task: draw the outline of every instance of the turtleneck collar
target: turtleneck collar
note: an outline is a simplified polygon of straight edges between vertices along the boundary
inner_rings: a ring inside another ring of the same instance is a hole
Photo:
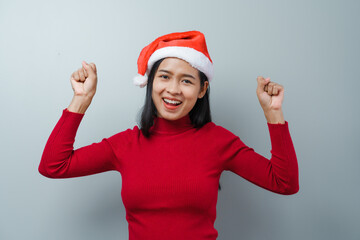
[[[188,130],[194,127],[191,122],[189,115],[188,115],[176,120],[167,120],[163,118],[155,117],[154,120],[154,124],[151,128],[150,131],[161,134],[175,134],[183,132]]]

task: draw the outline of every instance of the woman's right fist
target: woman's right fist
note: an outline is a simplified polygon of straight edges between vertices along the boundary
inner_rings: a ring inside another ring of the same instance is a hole
[[[77,71],[73,72],[70,79],[73,91],[75,96],[79,96],[88,97],[92,98],[95,94],[96,93],[97,79],[97,74],[96,65],[93,63],[88,64],[84,61],[83,60],[82,65],[83,67],[78,69]]]

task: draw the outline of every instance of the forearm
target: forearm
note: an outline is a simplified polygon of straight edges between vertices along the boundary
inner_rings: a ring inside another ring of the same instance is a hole
[[[285,124],[285,122],[283,114],[281,107],[279,110],[274,110],[264,111],[265,118],[266,118],[268,123],[273,124]]]
[[[271,170],[277,180],[275,181],[282,190],[282,194],[293,194],[299,191],[299,178],[297,158],[295,150],[290,133],[288,124],[286,121],[285,124],[268,124],[269,130],[272,149],[271,150],[272,157],[271,158]]]
[[[64,109],[61,117],[55,126],[45,146],[41,159],[39,167],[39,171],[42,175],[53,178],[64,177],[66,174],[66,170],[69,165],[70,158],[73,150],[73,146],[77,130],[84,115],[76,114],[68,112]]]

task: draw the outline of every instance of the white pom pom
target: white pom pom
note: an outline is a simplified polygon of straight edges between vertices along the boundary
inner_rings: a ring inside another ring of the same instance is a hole
[[[146,86],[148,78],[145,74],[145,76],[138,74],[134,77],[133,81],[134,83],[134,84],[141,87],[142,88]]]

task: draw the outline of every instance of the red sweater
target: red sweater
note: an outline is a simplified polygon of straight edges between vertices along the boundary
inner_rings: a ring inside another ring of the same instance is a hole
[[[170,121],[160,118],[155,119],[154,125],[151,129],[151,138],[145,138],[137,126],[104,139],[100,142],[73,150],[76,132],[84,114],[74,113],[64,109],[61,117],[51,134],[46,144],[39,167],[39,172],[46,177],[55,178],[66,178],[82,176],[113,170],[120,172],[122,179],[121,195],[126,211],[130,240],[194,239],[199,240],[215,240],[219,234],[214,227],[219,180],[222,171],[226,170],[231,171],[253,183],[263,188],[276,193],[289,195],[298,192],[298,168],[296,155],[288,128],[288,121],[283,124],[268,124],[272,148],[271,152],[272,156],[270,160],[256,153],[231,132],[211,122],[198,129],[193,127],[188,116],[175,121]]]

